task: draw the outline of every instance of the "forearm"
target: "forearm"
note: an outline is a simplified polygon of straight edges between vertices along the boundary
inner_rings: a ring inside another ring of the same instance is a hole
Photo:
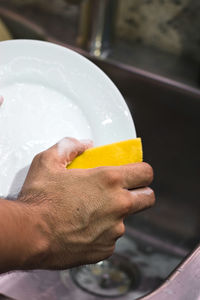
[[[37,266],[42,259],[48,245],[47,239],[45,237],[44,229],[44,225],[39,217],[35,208],[20,201],[11,201],[3,199],[0,199],[0,273],[1,273],[13,270],[24,269],[31,269]]]

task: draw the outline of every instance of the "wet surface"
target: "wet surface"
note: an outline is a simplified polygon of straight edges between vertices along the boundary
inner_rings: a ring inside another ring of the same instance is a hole
[[[115,253],[111,259],[115,270],[112,285],[110,280],[100,281],[101,291],[98,290],[97,286],[92,285],[93,283],[87,275],[83,287],[73,278],[78,269],[63,271],[45,271],[15,272],[0,276],[0,292],[17,299],[24,300],[46,299],[75,300],[79,299],[84,300],[107,299],[132,300],[144,295],[158,287],[182,260],[184,257],[173,252],[173,250],[165,249],[165,247],[158,248],[154,243],[145,242],[133,236],[130,230],[125,237],[120,238],[117,244]],[[93,267],[95,266],[90,266],[96,274],[102,271],[98,268]],[[120,284],[119,278],[123,278],[125,273],[125,284]],[[115,293],[118,292],[118,297]]]
[[[140,281],[140,274],[138,269],[127,257],[117,254],[113,254],[109,259],[99,262],[95,264],[83,266],[76,268],[72,269],[70,273],[73,279],[77,286],[88,292],[97,296],[106,297],[114,297],[121,296],[130,292],[136,289]],[[64,284],[65,284],[65,271],[60,274]]]

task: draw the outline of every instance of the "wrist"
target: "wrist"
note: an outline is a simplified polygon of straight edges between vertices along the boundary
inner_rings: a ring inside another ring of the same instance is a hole
[[[47,224],[42,216],[42,206],[41,206],[24,201],[24,199],[20,198],[16,201],[16,203],[22,212],[23,223],[26,227],[22,229],[23,231],[23,237],[22,242],[23,240],[22,248],[21,265],[23,269],[40,269],[44,265],[49,252],[50,244],[50,230]],[[34,203],[38,200],[34,199]]]
[[[49,245],[48,238],[48,229],[45,223],[40,216],[36,207],[23,201],[20,199],[13,201],[6,200],[0,199],[1,211],[1,222],[0,220],[1,231],[0,242],[3,244],[0,247],[1,253],[3,253],[2,258],[0,261],[0,271],[5,272],[13,270],[24,270],[29,269],[40,268],[48,250]]]

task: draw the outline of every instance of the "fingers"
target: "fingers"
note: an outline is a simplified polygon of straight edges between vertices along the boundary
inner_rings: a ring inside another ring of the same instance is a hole
[[[137,163],[126,165],[121,167],[121,170],[119,170],[121,175],[122,185],[123,188],[130,189],[147,186],[152,182],[153,178],[153,171],[152,167],[148,164],[143,162],[144,163]]]
[[[153,178],[153,172],[152,168],[149,164],[145,163],[141,162],[143,163],[137,163],[120,166],[114,167],[104,167],[99,169],[100,173],[101,171],[103,176],[104,181],[105,181],[112,186],[118,185],[126,189],[132,189],[147,186],[152,182]]]
[[[83,153],[88,148],[92,147],[93,143],[91,140],[83,140],[78,141],[78,140],[74,138],[66,137],[61,140],[56,144],[40,154],[42,156],[43,156],[44,160],[49,163],[55,163],[65,167],[74,159],[79,155]]]
[[[154,205],[155,203],[155,195],[152,189],[148,187],[144,187],[146,188],[141,188],[135,189],[131,191],[126,191],[126,197],[122,206],[123,207],[122,214],[123,216],[127,215],[141,211],[150,207]]]

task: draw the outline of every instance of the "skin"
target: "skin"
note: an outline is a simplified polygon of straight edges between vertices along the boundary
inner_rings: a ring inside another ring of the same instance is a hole
[[[109,257],[113,253],[116,240],[124,234],[125,228],[123,221],[125,216],[132,214],[152,206],[155,201],[154,193],[148,186],[153,178],[153,172],[151,166],[145,163],[139,163],[116,167],[102,167],[91,169],[66,169],[66,165],[92,145],[87,141],[81,142],[71,138],[67,138],[47,150],[39,154],[34,158],[18,199],[10,202],[6,199],[0,199],[0,272],[5,272],[13,270],[42,269],[66,269],[83,264],[94,263]]]

